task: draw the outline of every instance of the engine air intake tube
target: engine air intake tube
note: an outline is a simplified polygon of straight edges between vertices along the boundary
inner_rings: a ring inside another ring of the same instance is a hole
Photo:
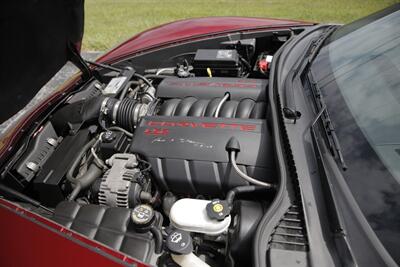
[[[116,120],[117,124],[131,132],[133,132],[134,129],[140,118],[140,117],[145,115],[147,111],[147,105],[146,105],[139,103],[135,100],[124,98],[119,104],[116,116]]]
[[[114,98],[104,98],[100,110],[101,114],[102,114],[110,120],[115,124],[131,132],[133,132],[134,129],[139,120],[142,116],[146,115],[148,109],[148,105],[138,102],[137,100],[126,98],[122,100],[117,100]]]
[[[52,120],[56,127],[57,128],[62,129],[66,128],[68,124],[87,124],[94,123],[101,118],[113,123],[115,126],[119,126],[130,132],[132,132],[141,117],[146,115],[148,108],[148,104],[141,103],[134,99],[125,98],[122,101],[112,97],[98,96],[100,97],[95,97],[88,100],[83,100],[67,105],[61,109],[54,115]]]

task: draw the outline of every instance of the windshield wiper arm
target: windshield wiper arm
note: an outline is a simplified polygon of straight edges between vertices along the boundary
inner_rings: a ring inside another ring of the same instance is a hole
[[[306,76],[309,84],[316,107],[318,114],[314,120],[311,126],[311,130],[313,131],[315,126],[320,119],[322,123],[322,129],[324,130],[325,136],[332,154],[335,156],[336,155],[343,170],[346,171],[347,167],[346,163],[345,163],[338,137],[337,137],[335,129],[331,120],[322,94],[317,84],[314,79],[311,71],[309,71]]]
[[[306,69],[313,61],[322,47],[325,41],[325,40],[339,27],[335,25],[331,25],[314,41],[313,42],[310,46],[307,57],[307,63],[306,66],[302,69]]]
[[[292,84],[294,79],[303,73],[307,71],[318,53],[322,47],[326,39],[338,28],[335,24],[330,26],[322,26],[327,28],[316,38],[310,42],[304,54],[294,68],[290,70],[285,80],[285,106],[283,110],[286,119],[293,119],[295,124],[297,119],[300,119],[301,113],[296,110],[296,106],[294,96],[293,86]]]

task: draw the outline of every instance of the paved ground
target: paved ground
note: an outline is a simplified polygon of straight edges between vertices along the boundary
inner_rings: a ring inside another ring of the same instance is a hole
[[[14,121],[24,114],[25,111],[42,100],[48,96],[61,84],[79,70],[71,63],[67,63],[47,84],[43,87],[26,107],[16,114],[11,118],[2,124],[0,126],[0,135],[10,124],[10,123]],[[82,54],[83,58],[90,60],[96,59],[101,53],[99,52],[83,52]]]

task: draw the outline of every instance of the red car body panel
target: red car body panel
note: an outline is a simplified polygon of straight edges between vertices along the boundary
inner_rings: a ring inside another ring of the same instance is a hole
[[[183,20],[162,25],[148,30],[138,34],[112,49],[99,58],[97,61],[103,63],[112,63],[133,55],[161,48],[181,42],[186,42],[207,37],[226,34],[231,32],[246,31],[253,32],[251,31],[271,30],[286,29],[292,27],[297,27],[314,25],[316,23],[289,20],[237,17],[211,17],[209,18],[203,18]],[[12,151],[12,146],[20,137],[23,133],[25,128],[29,126],[39,113],[46,109],[50,103],[54,103],[60,99],[69,91],[73,88],[76,83],[81,79],[79,75],[61,86],[55,93],[51,95],[36,107],[35,111],[28,114],[15,127],[4,134],[0,141],[0,160]]]
[[[197,18],[177,21],[159,26],[145,31],[136,35],[114,48],[110,51],[98,59],[102,62],[113,62],[124,57],[129,56],[137,52],[144,52],[147,50],[167,44],[169,45],[174,43],[206,37],[210,35],[226,34],[227,32],[250,31],[279,28],[279,29],[297,26],[312,25],[312,23],[290,20],[260,18],[240,17],[210,17],[206,18]]]
[[[134,264],[139,267],[148,266],[121,253],[67,229],[47,219],[29,211],[1,198],[0,200],[0,232],[2,248],[0,251],[0,266],[89,266],[95,265],[108,267],[117,266],[131,266]]]
[[[51,221],[0,198],[0,241],[2,245],[0,252],[0,266],[66,266],[77,265],[116,266],[123,264],[137,264],[137,266],[148,266],[123,254],[102,245],[81,235],[67,229]],[[310,26],[312,23],[298,21],[271,19],[232,17],[214,17],[210,18],[201,18],[178,21],[156,27],[141,33],[122,43],[99,58],[98,62],[112,63],[133,55],[161,48],[181,42],[185,42],[233,32],[244,31],[252,32],[253,31],[285,29],[291,27]],[[79,74],[61,87],[53,94],[36,107],[34,111],[28,114],[14,127],[7,132],[0,140],[0,160],[4,158],[13,152],[13,146],[19,139],[27,128],[32,124],[39,114],[45,110],[49,105],[61,99],[71,90],[80,79]]]

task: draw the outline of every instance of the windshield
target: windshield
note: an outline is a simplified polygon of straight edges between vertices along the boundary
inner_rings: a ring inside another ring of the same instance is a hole
[[[324,96],[325,101],[342,147],[344,159],[348,166],[348,170],[342,172],[355,198],[369,223],[382,243],[397,263],[400,263],[400,12],[398,6],[396,10],[392,10],[381,16],[372,16],[368,19],[343,27],[333,34],[328,42],[322,49],[312,65],[311,70]]]

